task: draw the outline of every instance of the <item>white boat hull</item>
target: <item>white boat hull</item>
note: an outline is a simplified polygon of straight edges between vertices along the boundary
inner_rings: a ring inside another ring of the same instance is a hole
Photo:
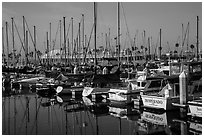
[[[127,95],[124,94],[127,93],[127,90],[123,89],[125,90],[121,89],[110,89],[108,93],[109,94],[109,98],[107,98],[111,101],[116,101],[123,102],[127,101]]]
[[[188,121],[189,125],[189,132],[196,134],[202,134],[202,123],[199,123]]]
[[[107,95],[110,88],[101,88],[95,87],[97,88],[88,87],[84,87],[82,94],[82,96],[86,97],[92,94],[103,94],[107,93]]]
[[[202,117],[202,102],[193,101],[189,101],[188,104],[189,104],[189,108],[190,112],[187,114],[189,115],[197,117]]]
[[[140,94],[139,90],[134,90],[136,91],[132,90],[131,92],[126,89],[111,89],[108,91],[109,97],[108,99],[113,102],[117,102],[130,103],[132,102],[132,97],[139,96]]]
[[[45,78],[43,77],[37,77],[33,78],[31,78],[23,79],[16,82],[20,83],[36,83],[38,80],[43,79]]]
[[[155,96],[145,95],[141,95],[142,100],[144,108],[145,107],[156,109],[158,109],[169,110],[175,109],[177,108],[173,106],[172,103],[179,103],[179,97],[166,97],[168,98]]]
[[[141,116],[141,119],[146,121],[149,122],[154,123],[152,124],[163,125],[168,125],[167,119],[167,115],[166,112],[162,114],[158,114],[144,111]]]

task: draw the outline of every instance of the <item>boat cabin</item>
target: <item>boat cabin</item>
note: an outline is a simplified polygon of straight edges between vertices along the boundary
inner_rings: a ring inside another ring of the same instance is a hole
[[[171,76],[172,75],[181,75],[179,74],[183,71],[185,71],[189,77],[189,80],[199,80],[202,76],[202,62],[185,62],[181,63],[171,63],[170,66],[171,71],[170,69]]]
[[[143,94],[149,94],[149,92],[153,93],[157,92],[156,93],[160,91],[162,88],[162,87],[166,86],[164,84],[166,83],[163,82],[164,78],[162,77],[147,77],[145,83],[146,81],[146,83],[144,87],[145,88],[141,90]],[[144,85],[144,81],[143,83],[140,84]]]

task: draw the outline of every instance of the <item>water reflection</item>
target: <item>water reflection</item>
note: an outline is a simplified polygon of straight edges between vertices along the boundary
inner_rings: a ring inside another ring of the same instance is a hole
[[[5,135],[66,135],[64,134],[73,135],[116,135],[151,134],[165,134],[169,135],[174,134],[178,135],[197,134],[202,134],[202,123],[200,119],[198,119],[180,118],[179,112],[174,111],[166,112],[161,112],[149,110],[137,109],[131,106],[127,106],[121,105],[111,104],[106,100],[102,100],[99,102],[94,102],[87,98],[82,98],[74,99],[70,96],[65,95],[51,96],[44,97],[30,91],[16,92],[12,91],[8,94],[4,94],[2,101],[2,134]],[[59,103],[57,100],[57,96],[63,100],[63,103]]]

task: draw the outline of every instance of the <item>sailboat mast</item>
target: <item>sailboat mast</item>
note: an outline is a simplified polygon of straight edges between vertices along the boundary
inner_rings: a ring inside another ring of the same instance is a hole
[[[8,22],[6,22],[6,36],[7,50],[7,66],[9,66],[9,48],[8,35]]]
[[[65,65],[67,65],[67,61],[66,58],[67,60],[66,56],[67,52],[66,54],[66,35],[65,22],[65,17],[63,17],[63,21],[64,29],[64,43],[65,57]]]
[[[84,56],[84,49],[85,45],[84,42],[85,44],[84,39],[84,14],[82,14],[82,52],[83,54],[82,55]]]
[[[28,48],[26,44],[26,36],[25,23],[25,19],[23,15],[23,34],[24,38],[25,52],[25,61],[26,67],[28,65],[28,61],[27,57],[28,53]]]
[[[148,49],[149,53],[148,56],[149,54],[149,59],[151,59],[150,54],[150,37],[148,37]]]
[[[34,47],[36,48],[36,27],[34,25]],[[36,49],[35,51],[34,57],[35,59],[35,66],[37,64],[36,57]]]
[[[13,54],[12,61],[14,67],[15,61],[15,55],[14,42],[14,28],[13,21],[14,23],[13,18],[11,18],[12,22],[12,38],[13,48],[13,52],[12,56]]]
[[[199,27],[198,29],[199,21],[199,17],[197,15],[197,40],[196,44],[197,50],[197,61],[199,58],[199,46],[198,48],[199,44]]]
[[[97,21],[96,23],[97,20],[96,13],[97,15],[96,10],[97,10],[96,7],[96,5],[97,7],[96,2],[94,2],[94,40],[95,54],[95,75],[96,73],[96,68],[97,64],[96,55],[96,27],[97,23],[96,25]]]
[[[105,44],[106,44],[104,51],[104,58],[106,56],[107,46],[107,33],[105,33],[105,42],[106,40]]]
[[[2,53],[3,51],[2,55],[3,59],[3,63],[5,63],[5,57],[4,44],[4,28],[2,26],[2,46],[3,50]]]
[[[28,31],[26,31],[26,42],[25,46],[26,44],[25,48],[26,46],[25,50],[26,48],[26,54],[27,52],[26,57],[26,61],[28,64]],[[26,65],[27,65],[27,64],[26,63]]]
[[[50,39],[49,43],[50,47],[49,45],[50,52],[52,48],[51,46],[52,44],[51,35],[51,22],[50,24]],[[52,64],[52,57],[51,55],[49,59],[51,64]]]
[[[161,49],[162,51],[161,42],[161,28],[160,30],[160,43],[159,52],[159,56],[161,60]]]
[[[146,50],[145,52],[146,44],[146,34],[144,29],[144,32],[143,42],[144,50],[144,55],[146,61]]]
[[[188,22],[187,35],[187,53],[189,49],[189,22]]]
[[[60,61],[61,59],[60,63],[62,60],[62,53],[61,40],[61,20],[59,20],[60,24]]]
[[[73,55],[75,51],[74,52],[74,47],[73,43],[74,45],[73,41],[74,43],[73,38],[73,17],[71,17],[71,21],[72,33],[71,43],[72,47],[72,58],[73,60]]]
[[[86,63],[86,59],[87,49],[88,48],[87,45],[87,35],[85,35],[85,44],[84,42],[85,46],[84,44],[85,48],[85,51],[84,54],[85,52],[84,57],[84,63]]]
[[[180,48],[183,48],[183,47],[184,39],[183,41],[184,37],[184,27],[182,23],[182,34],[181,45],[182,47]],[[182,49],[181,50],[181,56],[180,54],[181,58],[183,56],[182,53]]]
[[[47,37],[47,63],[49,67],[49,43],[48,36],[48,32],[46,33]]]
[[[117,13],[118,17],[117,15],[118,21],[117,25],[118,29],[117,34],[117,38],[118,42],[117,40],[118,50],[118,60],[120,65],[120,3],[119,1],[117,5],[118,15]]]
[[[68,58],[68,62],[69,60],[69,37],[67,40],[67,46]]]
[[[78,46],[78,59],[79,59],[78,63],[80,63],[80,58],[81,60],[80,54],[81,56],[80,52],[81,54],[81,42],[80,31],[81,23],[79,23],[79,36],[78,34],[79,38],[78,41],[79,39]]]
[[[111,40],[110,35],[110,27],[109,29],[109,51],[108,49],[109,55],[109,59],[110,57],[110,50],[111,52],[110,43]]]

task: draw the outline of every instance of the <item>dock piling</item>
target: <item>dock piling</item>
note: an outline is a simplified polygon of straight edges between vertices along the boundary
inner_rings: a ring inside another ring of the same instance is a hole
[[[188,92],[187,87],[187,73],[186,75],[185,71],[181,71],[183,72],[179,75],[179,84],[180,98],[180,105],[186,105],[188,100],[188,95],[187,90]],[[185,116],[186,112],[186,109],[182,108],[180,108],[181,115],[182,117]]]

